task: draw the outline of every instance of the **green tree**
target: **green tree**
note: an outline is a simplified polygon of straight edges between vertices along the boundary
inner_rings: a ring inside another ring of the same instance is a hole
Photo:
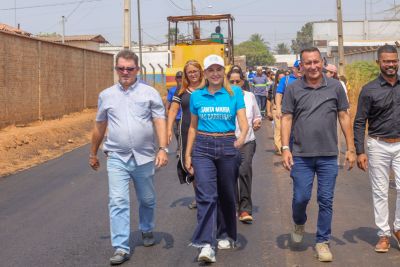
[[[246,55],[247,66],[266,65],[271,65],[275,63],[275,59],[269,50],[268,46],[260,34],[252,34],[248,41],[243,42],[235,46],[235,55],[239,56],[240,55]]]
[[[313,46],[313,31],[312,24],[313,23],[309,22],[304,25],[303,26],[300,31],[297,32],[296,39],[291,41],[293,42],[292,43],[291,48],[294,53],[298,54],[304,49]]]
[[[290,54],[290,49],[286,43],[278,43],[275,49],[276,53],[279,54]]]

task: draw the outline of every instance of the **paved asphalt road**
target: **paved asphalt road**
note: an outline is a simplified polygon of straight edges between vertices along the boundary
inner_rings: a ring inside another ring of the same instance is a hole
[[[88,145],[56,159],[31,169],[0,179],[0,266],[108,266],[108,260],[113,252],[110,242],[109,227],[107,211],[107,183],[103,157],[101,171],[93,172],[87,165]],[[291,181],[287,173],[280,165],[280,158],[273,155],[270,123],[266,122],[262,129],[257,133],[257,152],[254,159],[253,197],[255,222],[251,225],[238,224],[240,247],[232,251],[222,251],[218,253],[216,266],[400,266],[400,253],[394,241],[391,242],[393,248],[386,254],[377,254],[372,250],[377,239],[373,216],[370,188],[367,175],[358,170],[349,171],[341,170],[337,182],[334,209],[333,233],[331,247],[334,254],[334,263],[322,264],[315,259],[313,250],[316,219],[315,191],[308,209],[309,215],[304,243],[296,247],[290,246],[289,235],[292,226],[291,217]],[[131,260],[122,266],[200,266],[196,261],[197,250],[188,246],[196,221],[196,212],[187,208],[193,197],[193,187],[179,184],[175,171],[176,162],[175,154],[171,152],[169,165],[157,172],[155,181],[158,195],[157,217],[155,235],[157,244],[149,248],[143,247],[137,227],[137,208],[135,196],[132,189],[132,229],[131,244],[134,249]],[[390,201],[393,216],[395,190],[391,189]]]

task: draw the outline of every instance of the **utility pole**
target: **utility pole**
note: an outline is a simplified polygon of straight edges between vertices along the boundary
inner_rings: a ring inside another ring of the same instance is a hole
[[[18,24],[17,26],[17,0],[14,0],[14,14],[15,26],[17,29]]]
[[[62,42],[64,45],[65,41],[65,24],[66,20],[65,16],[62,16],[62,22],[61,20],[62,28]]]
[[[140,64],[139,62],[140,72],[140,76],[142,80],[143,78],[143,73],[141,65],[142,67],[142,32],[141,23],[140,6],[140,0],[137,0],[138,18],[138,26],[139,50],[139,56]]]
[[[193,16],[195,13],[195,9],[194,5],[193,0],[191,0],[191,12]]]
[[[342,9],[341,0],[337,0],[337,22],[338,40],[338,44],[339,64],[339,70],[338,74],[341,75],[345,74],[344,73],[344,53],[343,34],[343,26]]]
[[[130,49],[131,47],[131,0],[124,0],[124,35],[123,44],[124,49]]]

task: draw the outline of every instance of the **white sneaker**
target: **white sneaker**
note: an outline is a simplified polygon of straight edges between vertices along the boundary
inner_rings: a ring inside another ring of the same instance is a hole
[[[218,243],[218,249],[224,250],[229,249],[233,248],[232,247],[230,242],[229,239],[222,239],[224,240],[219,240]]]
[[[198,260],[199,262],[212,263],[216,262],[215,252],[213,248],[208,244],[202,248],[200,253],[198,257]]]
[[[293,243],[301,243],[303,238],[304,232],[304,225],[299,225],[295,224],[294,226],[294,230],[291,234],[291,238]]]

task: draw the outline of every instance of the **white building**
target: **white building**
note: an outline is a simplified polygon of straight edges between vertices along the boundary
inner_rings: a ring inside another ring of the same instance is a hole
[[[393,43],[397,40],[400,40],[400,20],[359,20],[355,21],[343,21],[343,38],[345,43],[344,47],[358,46],[362,46],[366,47],[371,46],[376,46],[387,43]],[[313,22],[313,40],[314,46],[318,47],[323,54],[329,57],[333,51],[337,50],[338,35],[337,32],[337,21],[330,20],[326,21]]]

